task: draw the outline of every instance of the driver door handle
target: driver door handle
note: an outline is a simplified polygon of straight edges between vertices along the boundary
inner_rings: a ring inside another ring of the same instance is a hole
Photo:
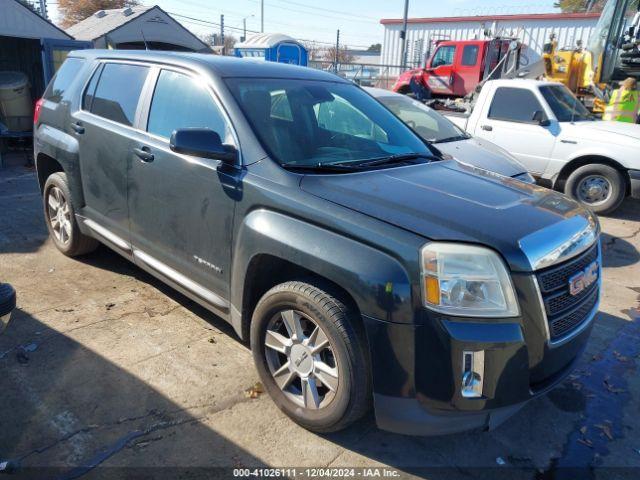
[[[140,148],[134,148],[133,150],[136,156],[141,160],[146,163],[153,162],[154,158],[154,156],[150,151],[149,147],[144,146]]]
[[[488,125],[483,125],[482,124],[481,129],[487,131],[491,131],[493,130],[492,126]]]
[[[84,134],[85,130],[85,129],[80,122],[75,122],[71,123],[71,128],[78,134]]]

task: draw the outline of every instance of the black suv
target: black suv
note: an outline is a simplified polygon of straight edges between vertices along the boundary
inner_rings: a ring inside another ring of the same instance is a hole
[[[304,427],[320,432],[337,431],[364,414],[373,403],[380,428],[414,434],[436,434],[495,426],[565,377],[586,344],[598,306],[600,291],[599,227],[594,215],[560,194],[456,162],[417,136],[386,108],[353,83],[318,70],[207,55],[93,50],[72,53],[57,73],[35,112],[35,157],[48,227],[56,247],[68,256],[82,255],[103,243],[232,324],[240,338],[250,340],[256,367],[268,392],[283,411]]]

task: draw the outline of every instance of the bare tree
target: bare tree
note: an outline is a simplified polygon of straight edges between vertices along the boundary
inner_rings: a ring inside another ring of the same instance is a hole
[[[355,60],[355,56],[349,51],[347,46],[343,46],[338,51],[338,63],[350,63]],[[329,62],[334,62],[336,58],[336,46],[332,46],[323,51],[323,60]]]
[[[221,38],[219,33],[212,33],[200,36],[201,40],[208,45],[214,47],[221,47]],[[227,55],[231,55],[233,53],[233,49],[238,40],[234,35],[226,34],[224,38],[224,48]]]
[[[588,11],[593,12],[601,12],[605,4],[605,0],[558,0],[554,5],[554,7],[559,8],[564,12],[569,13],[580,13]]]
[[[308,60],[312,61],[317,60],[322,60],[322,54],[321,49],[316,42],[312,41],[301,41],[301,42],[307,51],[308,56]]]
[[[137,0],[59,0],[58,9],[62,15],[61,24],[63,28],[67,28],[89,17],[96,12],[100,10],[124,8],[132,6],[136,6],[141,3]]]

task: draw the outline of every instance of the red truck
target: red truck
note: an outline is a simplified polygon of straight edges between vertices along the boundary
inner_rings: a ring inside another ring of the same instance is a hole
[[[523,46],[512,38],[495,38],[491,39],[456,41],[446,40],[436,41],[434,53],[427,62],[426,67],[410,70],[402,73],[391,89],[396,92],[405,94],[413,92],[410,83],[414,76],[418,85],[427,89],[436,97],[463,97],[472,92],[480,82],[490,77],[491,79],[500,78],[504,72],[517,70],[520,65],[520,53]]]

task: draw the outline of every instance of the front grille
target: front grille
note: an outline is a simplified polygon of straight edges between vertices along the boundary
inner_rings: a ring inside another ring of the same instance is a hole
[[[541,291],[543,304],[547,317],[551,339],[556,339],[565,335],[581,325],[586,319],[597,303],[599,292],[599,282],[595,282],[577,295],[572,295],[569,291],[569,279],[577,273],[583,270],[594,261],[598,259],[598,245],[596,244],[588,250],[577,257],[564,263],[547,268],[536,273],[536,277]]]
[[[537,273],[538,281],[543,294],[566,286],[569,278],[597,259],[598,255],[597,243],[595,245],[578,257],[562,264],[550,267]]]

